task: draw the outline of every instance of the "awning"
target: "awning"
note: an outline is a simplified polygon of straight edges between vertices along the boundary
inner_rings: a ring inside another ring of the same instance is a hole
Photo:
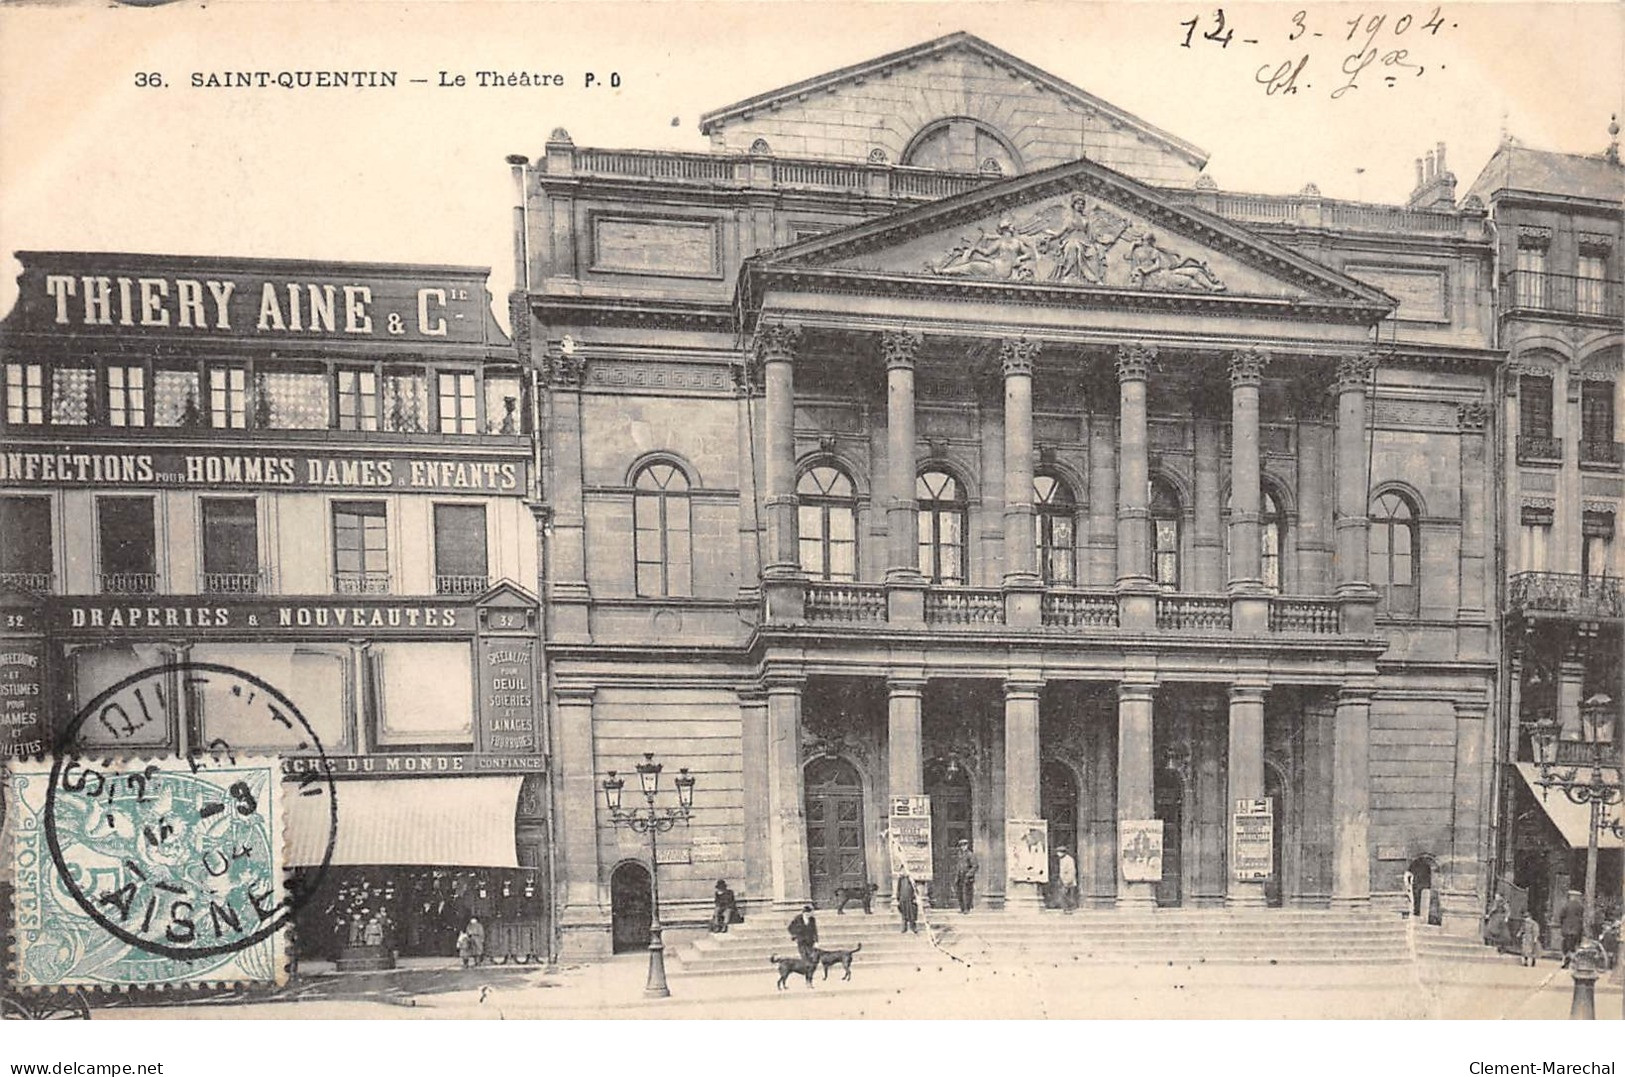
[[[336,781],[337,831],[331,865],[414,865],[460,867],[518,867],[515,845],[515,817],[522,776],[483,776],[462,778],[417,778],[390,780]],[[287,788],[285,827],[289,866],[319,866],[326,848],[332,819],[328,795],[298,796],[292,783]]]
[[[1537,764],[1520,762],[1516,766],[1534,797],[1572,848],[1587,848],[1591,807],[1585,804],[1575,804],[1556,786],[1548,790],[1539,785],[1540,774]],[[1598,846],[1603,849],[1622,849],[1622,841],[1606,828],[1600,831]],[[1611,768],[1603,768],[1605,779],[1615,783],[1619,781],[1618,772]],[[1618,817],[1620,805],[1608,807],[1608,821]],[[1589,777],[1589,767],[1581,767],[1577,777]]]

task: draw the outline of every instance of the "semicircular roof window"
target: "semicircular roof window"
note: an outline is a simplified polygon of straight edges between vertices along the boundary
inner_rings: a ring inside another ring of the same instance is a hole
[[[1019,174],[1022,170],[1019,158],[1006,138],[991,127],[968,118],[950,118],[929,123],[911,140],[902,157],[902,164],[947,171],[970,172],[1007,176]]]

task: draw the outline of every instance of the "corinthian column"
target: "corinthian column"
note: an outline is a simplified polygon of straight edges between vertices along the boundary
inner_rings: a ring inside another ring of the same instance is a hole
[[[923,623],[923,586],[918,567],[917,531],[915,395],[914,364],[923,336],[915,330],[887,330],[881,334],[881,350],[886,369],[887,395],[887,489],[888,553],[886,573],[888,588],[888,613],[891,623]]]
[[[1006,494],[1003,538],[1006,623],[1014,627],[1037,626],[1041,620],[1040,580],[1036,562],[1034,502],[1034,446],[1032,397],[1033,365],[1042,343],[1021,338],[1002,341],[1001,358],[1003,372]]]
[[[1242,634],[1258,634],[1267,630],[1268,603],[1263,597],[1260,521],[1261,503],[1261,457],[1259,423],[1259,392],[1263,371],[1269,360],[1268,353],[1252,348],[1231,354],[1229,368],[1232,391],[1232,471],[1230,533],[1230,563],[1228,587],[1232,597],[1232,624]]]
[[[1337,424],[1335,437],[1337,514],[1334,558],[1336,593],[1342,604],[1341,625],[1343,632],[1369,636],[1374,630],[1375,596],[1367,579],[1369,550],[1368,488],[1370,463],[1366,419],[1368,385],[1377,360],[1375,352],[1340,357],[1337,369]]]
[[[1119,619],[1125,630],[1148,630],[1155,626],[1155,600],[1151,568],[1147,407],[1147,377],[1158,352],[1154,346],[1137,343],[1120,345],[1115,356],[1120,388],[1117,584],[1121,593]]]
[[[767,562],[763,569],[764,590],[767,600],[767,618],[777,621],[799,621],[803,616],[804,588],[797,545],[796,462],[794,427],[794,360],[800,337],[800,327],[789,323],[767,323],[758,328],[754,343],[756,358],[763,370],[766,402],[766,431],[765,502],[768,532]]]

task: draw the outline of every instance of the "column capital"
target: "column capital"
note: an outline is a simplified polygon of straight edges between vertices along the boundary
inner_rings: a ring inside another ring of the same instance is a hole
[[[584,382],[586,359],[579,344],[571,337],[567,336],[558,341],[549,341],[544,348],[545,362],[543,370],[544,383],[551,388],[580,388]]]
[[[735,691],[741,706],[765,706],[767,698],[767,691],[765,685],[761,683],[746,683],[735,686]]]
[[[913,370],[917,353],[923,341],[923,335],[920,331],[911,329],[885,329],[880,336],[881,354],[887,370],[900,369]]]
[[[765,322],[758,325],[753,341],[752,353],[758,363],[783,362],[793,361],[799,346],[802,329],[798,324],[787,322]]]
[[[1371,377],[1379,362],[1379,355],[1374,350],[1354,354],[1340,356],[1337,361],[1336,380],[1336,389],[1339,394],[1353,392],[1363,393],[1367,391]]]
[[[1153,702],[1156,689],[1156,682],[1132,681],[1123,681],[1118,684],[1117,690],[1119,702]]]
[[[1037,699],[1044,685],[1044,681],[1024,678],[1013,678],[1004,681],[1002,686],[1004,698],[1008,700],[1015,699]]]
[[[1269,689],[1268,684],[1236,683],[1229,686],[1229,699],[1232,704],[1241,703],[1252,703],[1262,705]]]
[[[1483,432],[1487,427],[1491,413],[1490,406],[1482,398],[1458,404],[1458,422],[1462,432]]]
[[[792,693],[799,695],[805,686],[807,679],[806,675],[799,671],[770,671],[763,676],[763,686],[768,695]]]
[[[1263,372],[1271,360],[1270,354],[1262,349],[1250,348],[1230,353],[1228,366],[1231,385],[1233,390],[1245,387],[1257,387],[1261,384]]]
[[[1337,699],[1338,704],[1365,705],[1370,705],[1376,691],[1373,685],[1344,685],[1338,688]]]
[[[923,695],[926,680],[923,676],[903,674],[904,675],[890,675],[885,679],[889,698],[917,696]]]
[[[1120,382],[1143,381],[1147,379],[1152,365],[1158,357],[1157,346],[1138,342],[1119,345],[1116,351],[1116,370]]]
[[[1034,362],[1042,348],[1042,340],[1029,340],[1025,335],[1015,338],[1005,338],[1001,341],[1000,358],[1003,375],[1007,378],[1012,376],[1021,375],[1031,376]]]
[[[562,706],[589,706],[593,704],[597,689],[594,685],[559,684],[554,687],[553,694],[555,702]]]
[[[747,352],[739,362],[731,365],[730,369],[736,391],[740,397],[748,398],[760,394],[765,388],[764,365],[757,353]]]

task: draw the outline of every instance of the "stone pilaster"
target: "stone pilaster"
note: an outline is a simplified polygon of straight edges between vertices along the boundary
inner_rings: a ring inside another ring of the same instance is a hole
[[[547,344],[545,374],[553,427],[549,456],[550,478],[548,497],[553,511],[549,595],[551,602],[549,632],[551,642],[574,643],[590,641],[590,592],[587,581],[586,544],[583,486],[584,439],[581,390],[586,370],[580,346],[569,338]]]
[[[801,712],[805,678],[796,675],[775,673],[766,678],[767,706],[767,753],[770,829],[771,897],[775,908],[798,907],[810,898],[801,745]]]
[[[1369,904],[1371,893],[1369,839],[1370,817],[1370,723],[1372,688],[1363,685],[1343,687],[1338,693],[1336,713],[1333,722],[1332,765],[1332,904],[1338,907],[1362,907]]]
[[[583,686],[558,686],[553,693],[555,726],[554,741],[558,793],[555,823],[559,838],[555,851],[557,878],[563,882],[559,915],[561,959],[570,960],[608,957],[610,941],[604,928],[608,918],[602,899],[603,878],[599,852],[598,809],[601,777],[596,764],[593,718],[595,688]]]
[[[741,754],[743,769],[744,855],[745,868],[743,898],[757,902],[768,900],[773,894],[771,852],[772,837],[768,740],[768,700],[766,692],[757,684],[738,688],[741,723]]]

